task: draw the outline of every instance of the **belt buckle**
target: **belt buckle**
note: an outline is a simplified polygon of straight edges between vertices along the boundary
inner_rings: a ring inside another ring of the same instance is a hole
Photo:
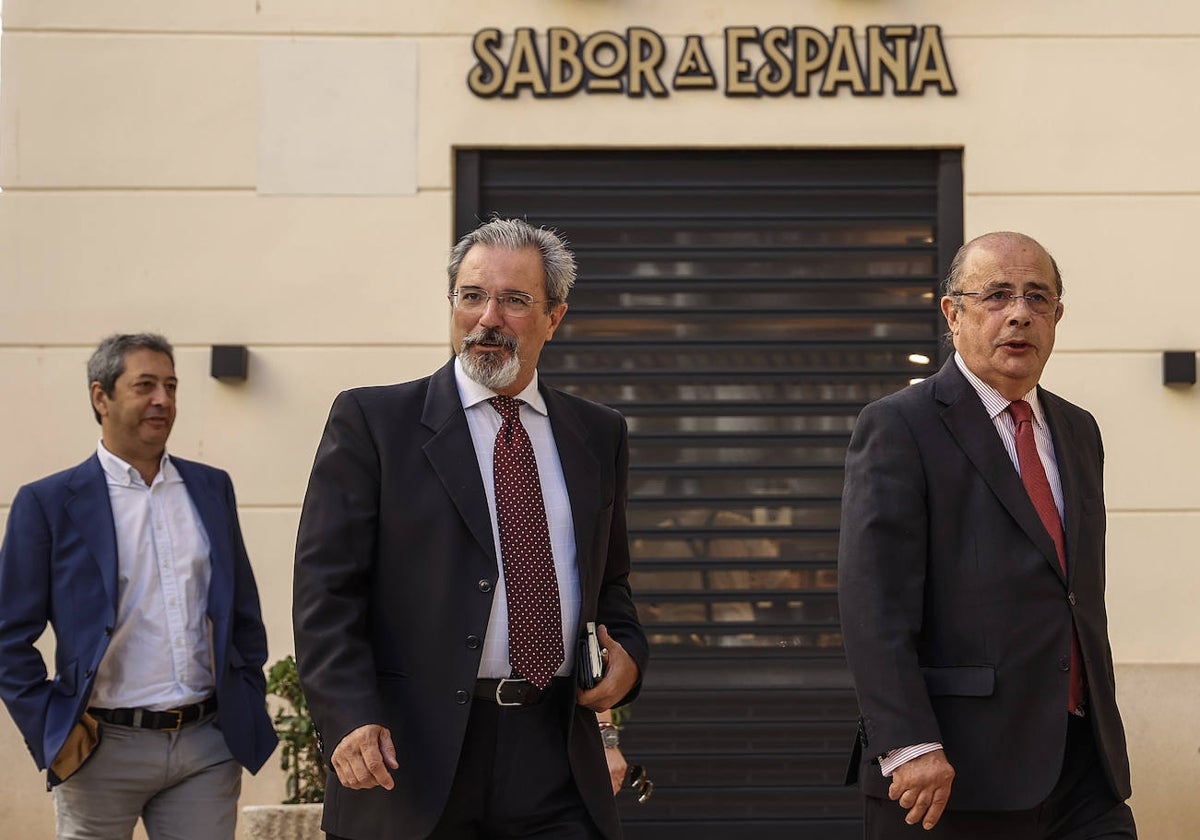
[[[525,705],[521,700],[511,702],[505,702],[502,698],[502,693],[503,689],[506,684],[527,684],[527,680],[523,678],[503,678],[498,681],[495,694],[495,702],[500,706],[511,707]]]
[[[182,709],[171,709],[166,711],[163,713],[176,715],[176,724],[172,727],[166,728],[162,731],[179,732],[183,722],[184,713]]]

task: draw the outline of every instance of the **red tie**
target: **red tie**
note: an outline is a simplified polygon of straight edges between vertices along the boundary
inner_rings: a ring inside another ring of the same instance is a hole
[[[1014,419],[1016,427],[1016,446],[1022,482],[1044,526],[1053,540],[1063,575],[1067,576],[1067,564],[1062,526],[1059,514],[1044,467],[1038,452],[1033,427],[1031,406],[1022,399],[1009,404],[1009,410]],[[1073,627],[1070,669],[1070,684],[1067,710],[1073,712],[1081,708],[1085,694],[1081,654],[1077,636]]]
[[[509,659],[513,670],[539,688],[545,688],[564,660],[560,603],[546,514],[535,457],[530,439],[519,418],[520,400],[499,396],[488,400],[503,419],[494,447],[494,484],[498,526],[508,609]]]

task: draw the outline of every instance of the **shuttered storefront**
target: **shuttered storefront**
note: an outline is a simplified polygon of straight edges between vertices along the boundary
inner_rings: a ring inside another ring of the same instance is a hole
[[[622,811],[630,840],[729,838],[747,830],[756,838],[860,838],[858,792],[841,786],[857,710],[842,650],[836,600],[836,559],[843,458],[855,417],[863,405],[932,372],[940,360],[936,286],[962,239],[961,154],[957,151],[727,151],[470,151],[456,156],[456,228],[460,235],[494,213],[558,227],[570,240],[581,269],[568,314],[539,366],[547,382],[620,409],[632,432],[629,517],[636,599],[652,645],[652,666],[623,735],[626,756],[648,768],[657,790],[644,806],[621,794]]]

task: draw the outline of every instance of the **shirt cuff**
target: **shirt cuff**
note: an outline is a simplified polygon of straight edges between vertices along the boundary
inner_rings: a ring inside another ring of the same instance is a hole
[[[896,769],[902,765],[924,754],[944,748],[941,743],[928,742],[897,749],[889,752],[880,758],[880,769],[884,777],[891,777]]]

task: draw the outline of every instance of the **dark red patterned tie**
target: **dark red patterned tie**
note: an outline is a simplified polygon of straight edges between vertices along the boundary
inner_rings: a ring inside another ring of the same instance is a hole
[[[1067,576],[1067,561],[1061,520],[1045,470],[1038,452],[1032,422],[1032,408],[1024,399],[1010,403],[1009,410],[1016,424],[1016,446],[1022,482],[1043,524],[1053,540],[1063,575]],[[1070,672],[1070,685],[1068,701],[1068,711],[1076,711],[1081,707],[1085,694],[1081,654],[1076,634],[1073,627]]]
[[[564,660],[560,603],[545,507],[534,453],[530,439],[519,418],[520,400],[499,396],[488,400],[503,419],[494,447],[494,488],[508,611],[510,664],[514,670],[539,688],[545,688]]]

